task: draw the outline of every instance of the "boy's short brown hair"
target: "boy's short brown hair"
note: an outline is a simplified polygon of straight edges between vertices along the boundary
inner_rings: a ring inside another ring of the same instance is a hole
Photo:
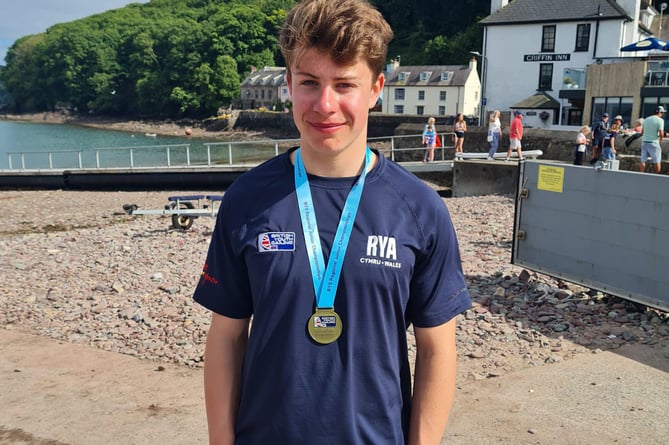
[[[289,11],[279,37],[279,44],[286,63],[287,71],[298,60],[304,50],[312,48],[320,50],[329,55],[336,64],[342,65],[353,64],[359,58],[366,61],[375,76],[383,72],[389,43],[393,37],[393,32],[381,13],[365,0],[304,0]]]

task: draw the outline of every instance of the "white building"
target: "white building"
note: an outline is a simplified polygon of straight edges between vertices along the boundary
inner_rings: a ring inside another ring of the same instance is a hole
[[[628,54],[619,52],[621,47],[652,35],[657,26],[659,14],[647,0],[491,0],[491,14],[480,22],[484,27],[482,89],[486,111],[520,109],[528,113],[524,124],[535,127],[546,127],[557,124],[577,126],[592,119],[583,112],[595,113],[599,110],[631,115],[634,97],[587,97],[592,103],[586,103],[586,74],[590,65],[629,61]]]
[[[399,61],[393,61],[388,66],[382,100],[382,112],[390,114],[400,114],[442,116],[453,116],[460,112],[469,117],[478,116],[480,103],[480,81],[477,71],[477,61],[473,58],[468,65],[401,66]]]
[[[271,110],[277,105],[283,105],[289,98],[288,89],[286,79],[286,69],[283,67],[269,67],[267,66],[259,70],[254,70],[240,83],[241,101],[242,108],[247,109],[253,109],[263,107]]]

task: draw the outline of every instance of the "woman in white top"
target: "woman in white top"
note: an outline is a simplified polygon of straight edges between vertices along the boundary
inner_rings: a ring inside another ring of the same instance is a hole
[[[584,125],[577,136],[576,141],[575,154],[574,165],[582,165],[583,159],[585,155],[587,147],[588,141],[587,135],[590,133],[590,126]]]
[[[490,116],[488,132],[488,142],[490,143],[490,147],[487,159],[490,160],[494,160],[494,156],[498,148],[502,133],[501,123],[499,118],[500,114],[500,110],[495,110]]]

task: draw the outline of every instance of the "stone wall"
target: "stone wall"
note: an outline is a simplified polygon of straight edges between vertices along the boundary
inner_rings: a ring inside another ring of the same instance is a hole
[[[285,139],[298,138],[299,134],[294,124],[292,113],[240,111],[234,113],[232,118],[228,120],[217,119],[208,129],[215,131],[228,128],[242,131],[259,132],[268,137]],[[575,141],[578,131],[553,130],[526,128],[524,131],[523,150],[542,150],[543,156],[539,158],[572,163],[574,158]],[[428,116],[389,115],[373,113],[369,117],[368,134],[369,138],[378,137],[421,134]],[[617,147],[620,160],[620,169],[638,171],[641,146],[639,138],[632,142],[628,148],[624,145],[625,138],[619,138]],[[487,141],[487,127],[470,126],[466,135],[464,145],[464,152],[487,152],[489,145]],[[504,116],[503,123],[504,134],[498,151],[505,151],[508,147],[508,116]],[[452,127],[446,124],[437,117],[437,130],[442,136],[452,131]],[[663,173],[669,173],[669,164],[666,160],[669,152],[669,140],[663,146]],[[446,140],[446,159],[453,159],[452,150],[447,146],[452,145],[451,140]],[[402,144],[401,140],[397,144],[398,148]],[[416,141],[407,141],[408,144]]]
[[[295,126],[292,113],[263,112],[251,111],[235,111],[229,119],[213,119],[204,123],[205,127],[208,131],[219,131],[231,129],[240,131],[259,132],[273,138],[298,138],[299,134]],[[420,129],[417,133],[421,134],[428,117],[420,116],[386,115],[377,113],[373,113],[369,115],[368,132],[368,137],[383,137],[396,134],[397,127],[408,122],[413,123]]]

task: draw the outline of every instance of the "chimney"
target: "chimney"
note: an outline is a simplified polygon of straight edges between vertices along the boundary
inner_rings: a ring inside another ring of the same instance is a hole
[[[491,15],[497,12],[501,9],[505,7],[510,1],[511,0],[491,0],[491,8],[490,13]]]
[[[476,57],[472,56],[469,62],[469,69],[473,71],[476,71],[477,69],[477,61]]]
[[[400,56],[396,56],[398,57],[395,59],[391,59],[390,63],[387,64],[386,69],[386,73],[389,73],[396,69],[400,66]]]

